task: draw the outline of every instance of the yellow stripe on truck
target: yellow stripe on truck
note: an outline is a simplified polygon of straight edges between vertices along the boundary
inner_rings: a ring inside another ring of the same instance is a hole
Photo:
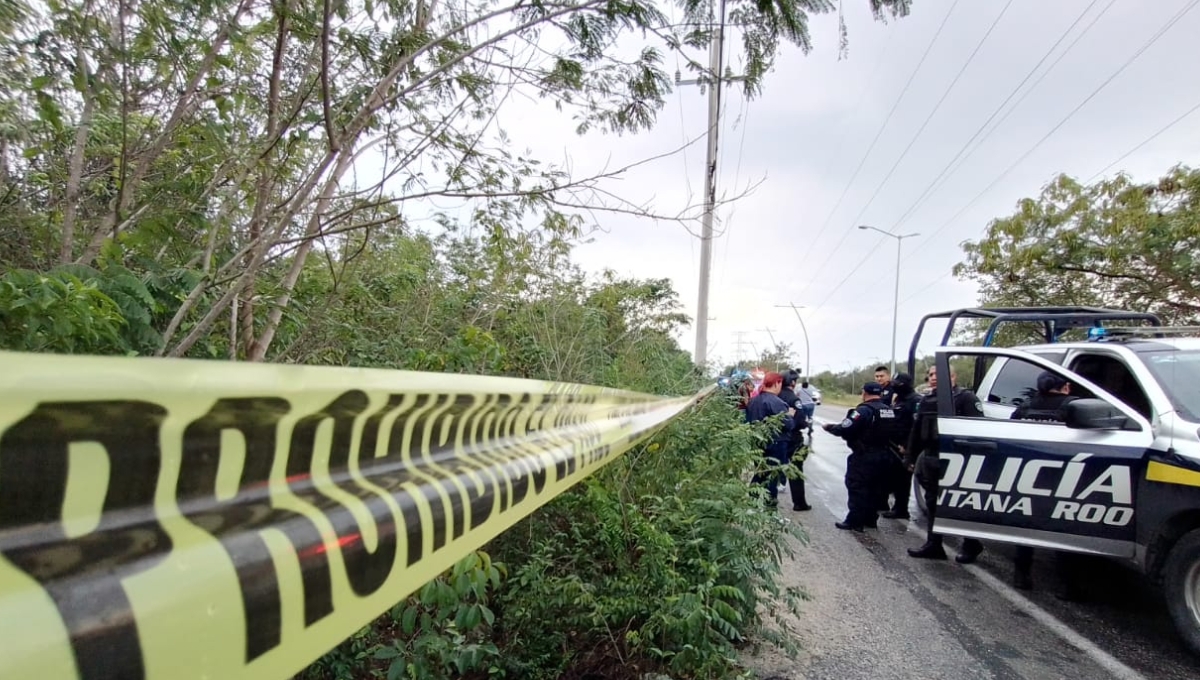
[[[1181,485],[1195,486],[1200,487],[1200,472],[1151,460],[1147,465],[1146,480],[1151,481]]]
[[[669,399],[599,387],[514,379],[377,370],[180,360],[79,357],[0,352],[0,674],[0,678],[177,679],[285,678],[296,672],[462,558],[621,454],[695,403],[696,397]]]

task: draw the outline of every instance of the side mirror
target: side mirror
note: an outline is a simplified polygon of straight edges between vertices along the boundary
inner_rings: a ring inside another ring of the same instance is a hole
[[[1125,414],[1104,400],[1092,398],[1082,398],[1070,402],[1064,407],[1065,423],[1068,428],[1081,429],[1125,429],[1133,424]]]

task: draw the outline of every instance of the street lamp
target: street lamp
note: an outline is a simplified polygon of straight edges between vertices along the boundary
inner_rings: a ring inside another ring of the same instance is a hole
[[[809,365],[811,348],[807,334],[807,331],[799,310],[806,307],[802,305],[798,306],[790,302],[785,305],[773,305],[778,308],[791,308],[794,312],[801,326],[805,341],[806,351],[804,370],[808,372],[808,376],[811,377],[811,366]]]
[[[892,338],[890,351],[891,355],[891,373],[895,376],[896,366],[896,344],[898,313],[898,300],[901,264],[901,249],[903,239],[919,235],[918,233],[898,234],[868,225],[859,225],[857,229],[874,231],[897,240],[897,254],[894,297]]]

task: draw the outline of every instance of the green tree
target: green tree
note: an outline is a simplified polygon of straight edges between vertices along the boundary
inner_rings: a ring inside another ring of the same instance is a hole
[[[1093,305],[1157,313],[1167,322],[1190,324],[1200,319],[1200,286],[1194,273],[1200,268],[1200,170],[1177,165],[1156,182],[1136,183],[1124,174],[1086,186],[1063,174],[1045,187],[1037,198],[1022,199],[1015,214],[991,221],[983,238],[963,244],[966,260],[955,267],[955,274],[979,283],[981,302],[990,305]]]
[[[579,215],[614,209],[652,215],[599,189],[624,168],[585,178],[514,152],[494,118],[513,92],[543,97],[576,120],[580,131],[622,134],[650,128],[671,86],[663,59],[668,50],[683,53],[688,70],[707,78],[706,66],[686,57],[688,49],[707,45],[713,27],[707,2],[682,0],[683,20],[670,25],[663,4],[649,0],[571,0],[552,3],[496,0],[469,5],[393,0],[243,0],[223,2],[53,0],[36,4],[9,0],[0,6],[0,25],[9,39],[0,50],[0,249],[4,264],[41,272],[63,264],[95,265],[108,243],[117,262],[144,275],[194,280],[158,326],[157,354],[270,359],[305,278],[321,271],[309,261],[406,224],[404,206],[440,197],[466,203],[475,211],[463,227],[487,234],[487,248],[516,237],[514,224],[538,224],[551,242],[577,239],[585,225]],[[730,1],[729,16],[742,29],[746,95],[757,94],[782,42],[810,48],[806,14],[833,10],[829,0]],[[877,16],[907,14],[909,0],[870,0]],[[382,166],[367,179],[352,171],[366,158]],[[493,273],[499,279],[517,274],[499,267]]]

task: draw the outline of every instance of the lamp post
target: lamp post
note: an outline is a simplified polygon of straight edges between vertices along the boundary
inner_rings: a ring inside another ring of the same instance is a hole
[[[795,314],[801,326],[804,337],[806,349],[804,370],[811,378],[810,353],[811,347],[809,341],[805,325],[799,311],[805,307],[802,305],[798,306],[790,302],[788,304],[774,305],[778,308],[791,308]]]
[[[895,239],[897,243],[897,256],[895,278],[892,337],[890,350],[891,358],[891,372],[894,376],[896,369],[896,345],[898,314],[898,298],[900,277],[902,241],[906,238],[917,236],[919,233],[898,234],[868,225],[858,225],[859,230],[871,230]]]

